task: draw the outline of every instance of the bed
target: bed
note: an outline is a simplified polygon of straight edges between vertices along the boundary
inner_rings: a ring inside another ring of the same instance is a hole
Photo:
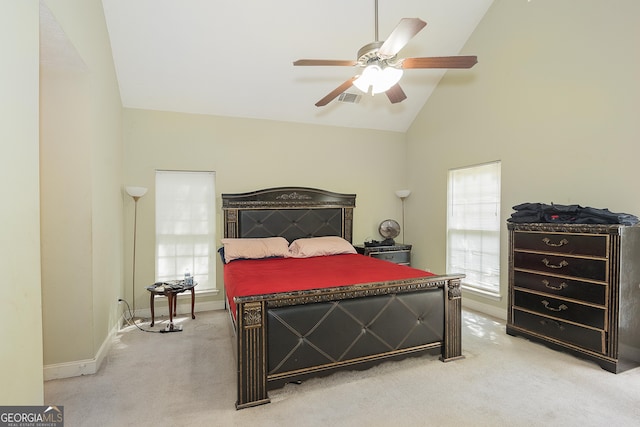
[[[225,292],[236,340],[237,380],[237,409],[269,403],[268,390],[316,376],[326,375],[341,369],[365,369],[383,361],[438,352],[442,361],[446,362],[462,358],[460,275],[434,275],[424,271],[345,251],[324,248],[326,242],[352,241],[353,212],[357,196],[304,187],[280,187],[239,194],[221,194],[224,217],[224,237],[226,256],[233,252],[239,259],[226,258],[223,251]],[[274,243],[268,253],[244,258],[241,251],[232,251],[233,245],[251,244],[255,241]],[[283,239],[291,249],[296,245],[298,257],[279,257]]]

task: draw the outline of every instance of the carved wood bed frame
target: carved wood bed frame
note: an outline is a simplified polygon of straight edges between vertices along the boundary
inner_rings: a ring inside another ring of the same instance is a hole
[[[236,314],[231,316],[237,341],[237,409],[269,403],[268,390],[282,386],[286,383],[328,374],[340,369],[363,369],[384,361],[424,353],[440,352],[440,359],[445,362],[462,358],[461,331],[461,302],[460,281],[463,275],[442,275],[388,282],[369,283],[333,288],[259,295],[235,298]],[[301,187],[280,187],[239,194],[222,194],[224,218],[224,236],[228,238],[285,237],[290,242],[298,238],[338,235],[351,242],[355,195]],[[342,342],[335,335],[336,327],[342,332],[351,328],[359,340],[357,345],[353,342]],[[309,323],[313,323],[314,342],[308,342]],[[376,320],[358,322],[355,318]]]

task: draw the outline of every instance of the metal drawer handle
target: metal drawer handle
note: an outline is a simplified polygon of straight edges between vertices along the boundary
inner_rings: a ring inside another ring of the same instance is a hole
[[[541,301],[541,302],[545,307],[547,309],[551,311],[559,312],[564,310],[568,310],[568,306],[567,306],[563,304],[556,308],[549,307],[549,302],[545,300]]]
[[[545,264],[546,267],[557,269],[565,267],[569,265],[569,264],[566,260],[562,260],[558,265],[553,264],[552,265],[548,259],[544,258],[541,262]]]
[[[548,238],[543,238],[542,240],[547,246],[556,247],[560,247],[569,243],[569,241],[568,240],[563,238],[563,239],[559,241],[560,242],[556,244],[551,242],[552,241]]]
[[[543,278],[542,282],[544,285],[546,287],[553,290],[561,290],[566,288],[569,286],[564,282],[563,282],[558,286],[552,286],[548,280],[544,279]]]

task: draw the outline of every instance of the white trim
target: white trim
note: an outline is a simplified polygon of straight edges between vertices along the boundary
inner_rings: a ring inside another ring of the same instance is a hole
[[[110,349],[119,330],[123,325],[123,318],[113,327],[103,342],[95,358],[48,365],[43,366],[43,371],[44,381],[88,375],[97,373]],[[195,312],[225,309],[225,304],[223,300],[213,301],[200,303],[196,302]],[[189,314],[191,310],[190,298],[187,303],[177,305],[177,310],[178,314]],[[150,309],[137,310],[136,315],[150,318]],[[165,308],[165,313],[156,311],[156,315],[162,316],[164,315],[169,316],[166,312],[166,304],[160,309]]]
[[[196,288],[195,292],[195,296],[198,297],[203,296],[201,297],[211,296],[215,296],[219,294],[221,292],[216,288],[199,290]],[[190,293],[184,293],[184,295],[190,295]]]
[[[158,282],[182,277],[189,272],[194,280],[199,282],[208,289],[215,289],[216,277],[216,232],[215,171],[156,170],[155,175],[156,190],[155,261],[155,281]],[[203,252],[202,248],[206,248],[208,252]]]
[[[479,292],[490,291],[486,296],[495,297],[500,292],[500,236],[501,226],[500,221],[501,161],[497,160],[491,162],[449,170],[447,181],[446,263],[446,273],[457,272],[467,274],[462,286],[472,287],[475,283]]]
[[[462,297],[462,306],[481,313],[486,314],[499,319],[506,321],[507,319],[507,310],[504,308],[498,307],[491,305],[486,304],[478,301]]]
[[[86,359],[77,361],[46,365],[43,368],[43,373],[44,381],[85,375],[89,375],[97,373],[110,349],[114,339],[121,325],[118,322],[111,330],[103,342],[94,359]]]
[[[215,310],[220,310],[225,308],[225,304],[223,300],[200,302],[196,299],[194,311],[195,313]],[[167,304],[168,300],[167,298],[161,297],[154,302],[154,310],[156,319],[166,316],[168,317]],[[191,314],[191,303],[190,294],[185,293],[184,296],[189,296],[189,298],[179,298],[176,308],[177,308],[177,315]],[[150,308],[144,309],[137,309],[135,313],[136,317],[149,318],[150,320],[151,315]],[[160,305],[155,303],[160,302]]]
[[[502,301],[502,296],[498,293],[486,290],[480,289],[471,285],[465,284],[463,280],[461,285],[462,291],[466,292],[497,301]]]

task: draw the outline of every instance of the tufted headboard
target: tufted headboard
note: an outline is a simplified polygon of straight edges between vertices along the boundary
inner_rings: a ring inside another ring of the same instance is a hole
[[[224,214],[224,238],[252,238],[282,236],[290,242],[298,238],[329,236],[339,236],[351,242],[352,238],[353,210],[355,206],[356,194],[342,194],[319,189],[300,187],[279,187],[238,194],[222,194],[222,206]]]

